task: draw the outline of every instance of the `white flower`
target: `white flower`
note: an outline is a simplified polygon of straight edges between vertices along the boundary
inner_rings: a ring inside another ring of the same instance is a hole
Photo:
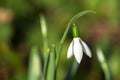
[[[80,63],[82,59],[83,55],[83,52],[88,56],[91,58],[92,56],[91,52],[89,48],[86,43],[81,40],[80,37],[75,37],[77,38],[73,38],[72,42],[71,42],[69,47],[68,50],[67,54],[67,58],[70,58],[74,55],[77,62]]]

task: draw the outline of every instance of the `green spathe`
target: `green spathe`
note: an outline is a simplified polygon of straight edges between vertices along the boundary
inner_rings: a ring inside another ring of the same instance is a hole
[[[73,23],[73,37],[76,38],[80,36],[79,34],[79,30],[77,26]]]

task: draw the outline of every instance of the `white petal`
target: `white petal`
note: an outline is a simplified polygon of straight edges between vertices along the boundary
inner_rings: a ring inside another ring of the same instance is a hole
[[[74,38],[74,39],[73,43],[74,41],[73,45],[74,43],[73,48],[74,46],[73,51],[74,55],[77,62],[80,63],[82,59],[83,54],[82,50],[82,46],[79,41],[81,39],[79,38]]]
[[[87,45],[84,41],[80,40],[83,46],[83,50],[85,54],[91,58],[92,56],[91,51]]]
[[[68,58],[72,57],[73,53],[72,46],[73,48],[73,40],[70,44],[69,49],[68,47],[67,58]]]

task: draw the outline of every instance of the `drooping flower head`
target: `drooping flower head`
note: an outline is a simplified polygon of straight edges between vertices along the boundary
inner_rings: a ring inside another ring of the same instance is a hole
[[[82,59],[83,55],[83,52],[88,56],[91,58],[92,56],[91,52],[89,48],[85,42],[81,40],[81,39],[79,35],[79,31],[78,27],[74,24],[73,25],[73,38],[72,42],[71,42],[69,47],[68,50],[67,54],[67,58],[70,58],[74,55],[75,58],[78,63],[80,63]]]

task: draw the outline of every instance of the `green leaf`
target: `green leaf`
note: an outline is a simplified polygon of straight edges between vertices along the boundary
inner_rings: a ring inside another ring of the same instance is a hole
[[[112,80],[112,76],[111,73],[112,75],[110,67],[107,61],[106,60],[106,59],[101,49],[98,47],[96,50],[97,58],[98,56],[98,61],[99,61],[102,68],[105,76],[105,80]]]
[[[71,80],[73,76],[74,76],[78,69],[79,65],[75,60],[74,60],[67,74],[65,78],[65,80]]]
[[[50,53],[50,58],[48,68],[47,76],[47,80],[55,80],[55,56],[56,52],[55,51],[55,47],[53,45],[52,51]]]
[[[38,48],[36,47],[32,47],[31,53],[30,56],[29,66],[28,75],[28,80],[37,80],[41,77],[42,73],[41,66],[42,68],[41,64],[41,60],[39,56]]]
[[[46,80],[47,73],[48,69],[49,60],[50,56],[50,50],[48,48],[48,53],[46,57],[45,56],[44,68],[43,69],[43,73],[42,80]]]
[[[47,28],[45,19],[43,15],[41,15],[40,18],[41,29],[43,41],[43,54],[45,58],[47,55],[48,42],[47,37]]]

